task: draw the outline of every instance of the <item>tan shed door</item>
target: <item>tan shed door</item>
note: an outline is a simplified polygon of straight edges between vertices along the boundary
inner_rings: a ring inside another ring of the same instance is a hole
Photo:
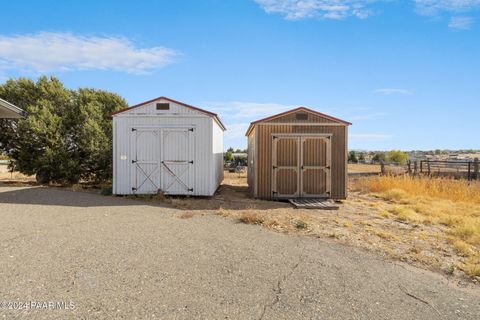
[[[331,193],[331,138],[329,137],[306,136],[301,138],[301,186],[300,197],[330,197]]]
[[[272,191],[273,197],[281,198],[296,197],[300,196],[300,181],[299,177],[300,155],[300,138],[297,136],[273,136],[273,140],[272,144],[273,150],[272,156],[273,156],[273,175]]]
[[[323,135],[294,135],[284,134],[284,135],[272,135],[272,195],[274,198],[319,197],[330,197],[331,193],[331,137]]]

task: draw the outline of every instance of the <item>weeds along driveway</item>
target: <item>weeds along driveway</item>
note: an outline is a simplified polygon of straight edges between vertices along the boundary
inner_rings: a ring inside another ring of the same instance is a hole
[[[285,235],[269,231],[261,227],[242,224],[233,219],[212,215],[197,215],[189,219],[180,219],[182,210],[159,207],[133,200],[56,189],[29,187],[12,187],[0,184],[0,301],[72,301],[76,308],[68,310],[0,310],[0,318],[13,319],[31,318],[40,319],[225,319],[409,319],[477,319],[480,312],[480,296],[478,288],[460,288],[439,275],[402,264],[385,261],[378,257],[353,248],[311,237]]]

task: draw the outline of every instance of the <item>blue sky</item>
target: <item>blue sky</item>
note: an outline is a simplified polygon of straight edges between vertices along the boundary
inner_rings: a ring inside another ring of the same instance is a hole
[[[225,146],[246,147],[245,133],[248,122],[298,106],[305,106],[353,122],[350,132],[350,147],[357,149],[385,150],[390,149],[480,148],[479,130],[480,104],[480,0],[190,0],[162,1],[11,1],[2,3],[2,17],[0,21],[0,83],[11,77],[24,76],[34,78],[44,74],[57,76],[69,87],[92,87],[117,92],[133,104],[163,95],[219,113],[229,130],[225,134]]]

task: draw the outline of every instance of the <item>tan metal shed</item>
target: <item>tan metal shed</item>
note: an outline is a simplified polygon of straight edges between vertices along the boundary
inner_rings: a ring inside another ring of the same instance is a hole
[[[250,193],[256,198],[271,199],[304,198],[322,198],[343,199],[347,198],[347,175],[348,127],[351,123],[304,107],[300,107],[295,109],[253,122],[249,126],[246,135],[248,139],[248,181]]]

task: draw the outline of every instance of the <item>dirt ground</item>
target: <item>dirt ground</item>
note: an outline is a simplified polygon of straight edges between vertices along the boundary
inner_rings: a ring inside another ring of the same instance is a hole
[[[244,223],[261,225],[269,229],[284,233],[309,235],[321,238],[328,238],[341,243],[369,250],[395,260],[400,260],[413,265],[451,276],[462,278],[478,283],[480,279],[476,274],[477,269],[473,270],[475,276],[467,276],[466,265],[468,258],[456,249],[449,240],[447,228],[441,225],[425,224],[403,220],[389,213],[397,209],[396,203],[367,194],[350,191],[348,199],[339,203],[339,211],[327,211],[307,209],[295,209],[287,202],[257,200],[249,197],[245,174],[233,173],[225,173],[225,180],[215,195],[210,198],[160,197],[133,197],[145,201],[160,202],[167,206],[183,210],[177,217],[187,219],[199,215],[214,214],[227,217],[233,217]],[[478,268],[474,263],[473,268]]]
[[[133,196],[129,198],[180,210],[175,217],[182,219],[188,219],[196,216],[215,215],[234,218],[243,223],[260,225],[274,231],[290,234],[308,235],[334,241],[374,252],[390,259],[399,260],[419,267],[479,284],[480,276],[468,276],[463,267],[467,261],[466,256],[461,254],[449,240],[447,228],[441,225],[425,224],[400,220],[388,213],[397,208],[396,204],[369,194],[350,191],[348,199],[339,203],[339,211],[328,211],[305,209],[295,209],[287,202],[257,200],[249,196],[245,173],[225,173],[225,179],[215,195],[211,197],[165,197],[161,195],[153,196]],[[75,191],[100,192],[94,189],[77,185],[69,188]],[[21,186],[27,179],[15,184]]]
[[[338,243],[342,238],[318,236],[292,235],[269,231],[265,227],[290,233],[291,227],[273,224],[269,227],[240,223],[244,217],[221,217],[229,212],[254,211],[297,221],[305,214],[318,219],[334,220],[341,212],[322,211],[306,212],[292,209],[285,203],[256,201],[246,198],[244,185],[233,175],[213,199],[131,199],[127,197],[101,196],[98,189],[88,189],[83,193],[66,188],[40,187],[27,184],[0,184],[0,319],[320,319],[477,319],[480,312],[480,294],[477,287],[470,283],[421,269],[356,248]],[[36,304],[62,302],[74,308],[67,309],[31,309],[32,301]],[[301,233],[311,234],[310,227],[314,223],[307,220],[307,229],[294,228]]]

